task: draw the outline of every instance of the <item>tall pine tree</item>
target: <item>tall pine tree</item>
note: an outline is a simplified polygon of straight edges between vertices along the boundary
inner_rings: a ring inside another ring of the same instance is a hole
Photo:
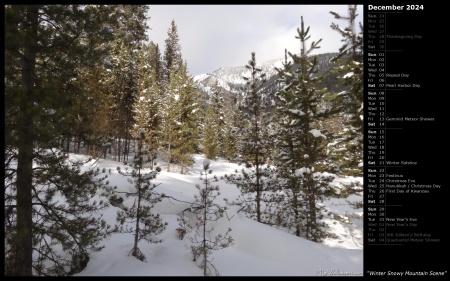
[[[212,88],[211,96],[208,101],[206,107],[205,113],[204,130],[203,142],[204,152],[209,159],[214,159],[218,156],[223,157],[225,150],[224,146],[226,133],[225,132],[225,118],[223,97],[222,91],[217,81],[216,81]]]
[[[271,120],[268,115],[270,111],[271,102],[268,93],[264,92],[265,75],[257,65],[256,62],[254,51],[246,67],[249,71],[248,76],[243,77],[247,82],[244,91],[244,96],[239,108],[243,112],[245,125],[240,128],[240,137],[238,141],[241,142],[241,155],[243,160],[246,164],[246,168],[234,174],[225,176],[226,181],[236,184],[241,191],[243,195],[234,203],[242,205],[244,209],[250,217],[254,218],[259,222],[263,222],[262,216],[265,206],[263,206],[264,197],[265,192],[272,189],[271,183],[273,174],[270,167],[265,164],[271,153],[271,145],[270,126]]]
[[[138,51],[141,47],[143,42],[147,39],[145,32],[147,28],[146,24],[147,20],[146,16],[148,8],[146,5],[119,5],[118,7],[121,25],[117,32],[118,33],[114,40],[115,45],[114,52],[111,58],[111,69],[110,78],[107,82],[113,99],[113,104],[111,110],[111,119],[114,126],[111,129],[116,131],[115,138],[117,142],[117,153],[120,161],[120,154],[123,154],[123,161],[127,161],[132,142],[131,135],[131,131],[134,125],[134,115],[133,108],[136,101],[139,89],[139,76]]]
[[[218,118],[211,105],[207,105],[207,108],[205,114],[203,127],[203,152],[208,159],[215,159],[219,155],[220,145],[217,133],[217,122]]]
[[[178,28],[176,24],[174,19],[173,19],[167,33],[167,37],[165,41],[164,60],[164,79],[167,83],[170,80],[172,69],[177,69],[181,68],[183,63],[181,53],[181,46],[179,42]]]
[[[178,126],[177,136],[174,140],[174,148],[173,153],[176,163],[181,166],[181,174],[188,171],[187,167],[191,166],[193,163],[191,156],[194,152],[198,151],[199,141],[199,123],[201,111],[201,105],[202,97],[200,93],[197,89],[192,76],[188,75],[187,70],[187,64],[185,61],[179,70],[174,74],[178,77],[176,79],[178,82],[178,98],[176,106],[179,110],[179,114],[175,120]]]
[[[155,204],[161,201],[163,196],[153,191],[158,186],[150,182],[156,177],[158,171],[151,171],[147,173],[143,173],[143,168],[145,161],[145,154],[147,153],[143,147],[145,138],[145,129],[140,128],[135,131],[135,136],[138,140],[138,148],[133,167],[131,167],[131,171],[122,171],[118,166],[118,171],[120,174],[131,178],[135,188],[135,192],[127,193],[127,196],[135,196],[131,208],[123,207],[125,208],[117,213],[117,220],[126,227],[122,231],[134,234],[134,242],[133,247],[130,252],[131,255],[142,261],[145,261],[145,256],[139,249],[138,244],[140,240],[144,240],[150,243],[159,243],[163,240],[154,236],[161,233],[166,229],[167,222],[163,222],[159,214],[154,212],[153,208]],[[129,226],[127,224],[134,224],[134,228]]]
[[[152,53],[152,47],[151,43],[150,46],[143,44],[138,56],[139,64],[139,85],[138,96],[133,110],[135,118],[135,128],[141,128],[145,129],[145,138],[144,143],[149,153],[150,161],[150,168],[153,169],[154,161],[157,156],[162,136],[161,130],[162,119],[161,104],[163,99],[161,82],[158,78],[157,70],[152,65],[153,60]]]
[[[348,16],[342,16],[335,12],[330,12],[336,19],[345,21],[349,24],[342,29],[337,23],[332,23],[331,28],[339,33],[342,37],[343,44],[339,50],[339,54],[332,59],[336,64],[334,71],[338,76],[338,80],[340,83],[341,92],[335,95],[331,95],[329,99],[334,99],[335,103],[339,104],[341,108],[346,129],[339,143],[345,147],[337,152],[337,161],[342,165],[341,169],[344,174],[362,176],[363,143],[363,118],[364,114],[363,109],[363,69],[364,65],[363,48],[363,26],[359,23],[359,31],[357,31],[356,16],[357,18],[357,5],[348,5]]]
[[[164,70],[164,66],[162,60],[159,45],[154,43],[152,40],[149,45],[149,56],[150,61],[149,63],[151,68],[155,70],[156,76],[158,81],[163,81]]]
[[[284,68],[278,70],[283,88],[276,93],[277,101],[277,112],[279,125],[278,144],[280,151],[278,159],[278,168],[279,183],[282,187],[283,191],[277,201],[278,210],[277,219],[278,223],[289,228],[294,228],[294,233],[298,236],[303,236],[318,243],[325,235],[324,225],[321,221],[322,215],[319,204],[327,195],[331,194],[332,190],[328,185],[334,176],[328,173],[327,146],[330,135],[318,130],[317,127],[324,118],[327,118],[336,111],[325,108],[325,99],[326,89],[318,89],[317,85],[324,76],[318,76],[318,65],[317,56],[311,56],[312,51],[319,48],[320,41],[312,42],[308,48],[307,43],[310,37],[309,28],[305,28],[302,16],[300,28],[297,28],[297,38],[300,42],[300,55],[288,53],[295,67],[292,67],[286,56]]]
[[[165,99],[162,105],[163,119],[163,125],[165,129],[163,133],[163,143],[169,162],[166,171],[170,171],[171,163],[178,164],[181,168],[181,172],[184,173],[187,167],[192,164],[191,154],[198,150],[199,140],[199,123],[201,111],[201,96],[194,84],[193,78],[187,74],[187,64],[185,61],[179,70],[172,66],[170,81],[165,90]]]
[[[87,94],[82,84],[77,81],[80,77],[77,70],[83,66],[97,68],[106,51],[98,46],[103,42],[110,41],[118,24],[114,6],[42,5],[5,5],[5,178],[9,179],[5,193],[5,206],[7,211],[5,215],[5,259],[7,263],[5,269],[6,275],[66,275],[75,273],[86,261],[90,252],[101,249],[100,240],[108,235],[107,226],[101,218],[89,217],[103,205],[88,200],[97,193],[98,186],[93,179],[97,174],[92,171],[80,172],[80,164],[68,163],[66,154],[61,154],[59,136],[67,134],[76,110],[77,99],[85,98]]]

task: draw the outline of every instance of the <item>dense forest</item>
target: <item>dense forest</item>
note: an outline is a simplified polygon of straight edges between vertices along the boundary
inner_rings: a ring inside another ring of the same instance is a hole
[[[142,259],[136,242],[146,235],[163,231],[165,226],[159,217],[151,215],[150,208],[129,209],[115,226],[107,225],[102,219],[86,216],[114,202],[115,194],[101,170],[82,171],[79,163],[68,161],[68,154],[87,154],[93,159],[107,158],[124,163],[133,163],[133,172],[120,171],[135,179],[138,201],[156,202],[163,199],[154,195],[150,181],[156,174],[142,174],[140,169],[145,166],[157,172],[156,159],[168,161],[167,171],[186,173],[193,162],[191,154],[202,153],[209,159],[223,158],[243,164],[245,168],[223,178],[239,188],[243,196],[228,204],[240,205],[247,216],[267,225],[287,227],[292,234],[317,242],[327,236],[320,215],[320,201],[336,194],[328,184],[335,176],[362,175],[363,131],[363,43],[362,26],[356,26],[356,5],[348,5],[348,15],[331,14],[343,24],[332,23],[330,27],[341,35],[343,44],[330,59],[326,70],[311,53],[320,47],[321,40],[310,43],[310,29],[302,19],[293,40],[298,40],[300,53],[273,54],[285,58],[281,67],[270,77],[259,67],[258,54],[250,53],[243,78],[247,83],[232,91],[226,91],[217,83],[212,86],[209,93],[202,92],[188,71],[188,62],[183,59],[176,20],[169,25],[164,47],[156,44],[146,35],[148,11],[147,5],[5,5],[5,194],[5,275],[72,275],[81,271],[89,260],[89,252],[102,250],[100,242],[116,231],[131,231],[137,236],[132,255]],[[196,212],[204,211],[203,227],[207,228],[206,212],[211,210],[215,191],[206,161],[204,189],[198,199]],[[207,262],[207,246],[203,237],[193,252]],[[131,229],[120,228],[120,221],[130,217],[134,219],[136,227]],[[88,199],[100,192],[111,200],[94,202]],[[55,196],[64,197],[64,202],[54,200]]]

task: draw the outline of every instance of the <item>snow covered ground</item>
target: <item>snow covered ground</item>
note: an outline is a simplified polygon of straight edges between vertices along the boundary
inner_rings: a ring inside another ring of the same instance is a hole
[[[363,268],[363,234],[362,209],[353,209],[347,202],[362,200],[362,196],[354,194],[345,199],[334,198],[322,203],[334,213],[340,215],[343,219],[330,221],[330,225],[337,237],[327,239],[321,244],[312,242],[247,218],[243,212],[237,213],[238,206],[230,206],[227,212],[230,219],[222,218],[214,228],[220,234],[230,227],[234,243],[231,247],[212,252],[213,263],[221,276],[335,276],[352,275],[362,276]],[[200,174],[205,155],[193,155],[195,162],[186,175],[176,171],[167,173],[165,163],[157,162],[162,170],[152,182],[158,184],[156,191],[176,199],[166,199],[156,205],[155,210],[160,213],[163,221],[168,222],[166,230],[158,236],[165,241],[158,244],[149,244],[144,241],[139,241],[139,248],[146,257],[146,261],[143,262],[128,254],[133,246],[134,238],[133,234],[115,234],[104,242],[105,247],[101,252],[92,253],[87,267],[75,276],[202,276],[203,272],[192,260],[192,255],[188,247],[190,243],[186,236],[182,241],[177,236],[178,218],[181,211],[187,208],[190,204],[181,202],[193,202],[193,196],[199,193],[195,185],[201,183]],[[133,185],[117,172],[116,168],[124,165],[114,161],[101,159],[95,164],[100,168],[112,169],[108,176],[109,184],[123,191],[129,191]],[[210,167],[213,175],[220,177],[242,167],[224,160],[211,161]],[[234,199],[240,192],[235,186],[220,180],[218,183],[221,194],[214,202],[225,205],[223,198]],[[114,225],[118,207],[111,206],[105,209],[103,216],[109,224]],[[346,178],[335,181],[336,185],[358,181],[362,182],[362,178]],[[131,197],[122,202],[126,205],[133,201]],[[85,157],[78,155],[72,155],[72,157]]]

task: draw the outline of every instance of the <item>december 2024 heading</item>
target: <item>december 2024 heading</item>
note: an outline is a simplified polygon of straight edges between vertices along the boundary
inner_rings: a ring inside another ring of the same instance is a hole
[[[413,10],[424,10],[424,5],[384,5],[380,6],[374,5],[368,5],[368,10],[373,11],[394,11]]]

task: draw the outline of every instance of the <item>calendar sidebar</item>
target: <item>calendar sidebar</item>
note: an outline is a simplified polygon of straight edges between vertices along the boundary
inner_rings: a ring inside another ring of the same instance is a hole
[[[430,81],[425,79],[430,76],[429,60],[433,51],[432,37],[428,34],[431,27],[426,19],[427,4],[365,4],[364,15],[364,204],[365,229],[364,234],[364,276],[446,276],[448,266],[441,257],[447,255],[444,251],[448,243],[448,233],[446,223],[448,197],[444,194],[448,188],[448,181],[444,180],[444,168],[438,166],[445,163],[444,134],[443,112],[437,109],[436,101],[440,100],[443,93],[435,92]]]

